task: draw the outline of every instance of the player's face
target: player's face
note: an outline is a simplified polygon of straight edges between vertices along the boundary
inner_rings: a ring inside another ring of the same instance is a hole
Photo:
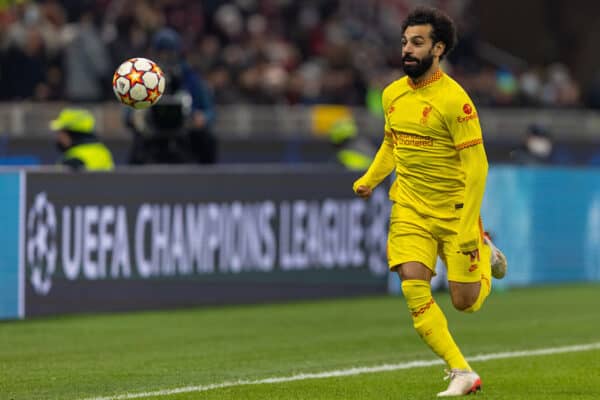
[[[405,73],[412,78],[418,78],[427,72],[432,65],[437,52],[434,48],[434,44],[431,38],[431,34],[432,28],[430,24],[422,25],[408,26],[405,31],[402,38],[402,66]]]

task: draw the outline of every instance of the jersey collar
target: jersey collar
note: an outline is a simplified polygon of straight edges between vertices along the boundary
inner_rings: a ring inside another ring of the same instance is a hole
[[[442,70],[440,68],[427,79],[417,84],[413,83],[409,77],[408,81],[408,85],[413,89],[418,89],[426,86],[442,78],[443,74]]]

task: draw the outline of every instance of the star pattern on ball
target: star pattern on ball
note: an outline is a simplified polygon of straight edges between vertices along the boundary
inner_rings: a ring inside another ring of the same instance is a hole
[[[132,106],[135,102],[135,100],[130,97],[129,94],[124,94],[126,95],[119,95],[122,102],[127,105]]]
[[[134,68],[132,68],[132,71],[126,76],[129,80],[132,88],[136,83],[142,83],[143,85],[142,73],[141,73]]]
[[[151,103],[155,103],[161,95],[157,85],[157,87],[154,89],[148,90],[148,95],[147,100],[151,102]]]
[[[163,75],[163,73],[159,66],[155,64],[153,64],[151,70],[151,71],[156,73],[159,77]]]

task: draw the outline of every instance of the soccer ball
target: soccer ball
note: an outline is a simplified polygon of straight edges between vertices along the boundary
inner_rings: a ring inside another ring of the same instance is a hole
[[[165,89],[165,78],[163,73],[159,66],[151,60],[144,58],[132,58],[122,63],[116,70],[113,76],[113,90],[118,100],[122,103],[136,109],[145,109],[155,104],[161,97]]]

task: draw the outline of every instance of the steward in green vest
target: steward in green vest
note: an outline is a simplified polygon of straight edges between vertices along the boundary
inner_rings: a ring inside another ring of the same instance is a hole
[[[50,127],[56,134],[56,143],[62,155],[57,163],[68,166],[76,170],[105,171],[112,170],[114,166],[112,155],[106,146],[100,142],[94,131],[95,125],[95,119],[91,112],[83,109],[67,108],[61,112],[57,118],[50,123]]]
[[[341,119],[333,124],[329,132],[329,139],[336,149],[336,159],[337,163],[343,166],[348,170],[355,171],[366,171],[372,162],[376,152],[374,145],[366,138],[362,137],[357,134],[357,126],[353,119]]]

